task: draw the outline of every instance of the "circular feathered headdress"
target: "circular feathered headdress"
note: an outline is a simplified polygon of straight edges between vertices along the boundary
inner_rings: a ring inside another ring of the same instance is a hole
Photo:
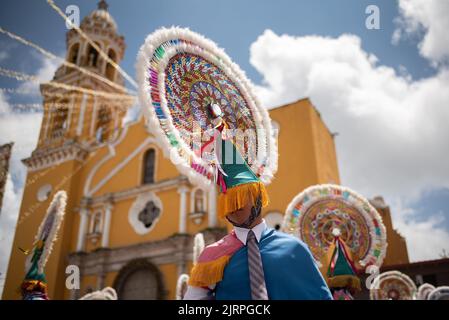
[[[427,300],[430,294],[435,288],[434,286],[428,283],[423,283],[423,284],[419,286],[416,296],[416,299],[419,300]]]
[[[376,277],[372,284],[372,288],[370,290],[370,296],[371,300],[413,300],[417,291],[416,285],[410,277],[405,274],[398,271],[388,271],[383,273]]]
[[[287,209],[282,228],[285,232],[293,234],[305,242],[310,248],[315,259],[323,264],[330,263],[329,256],[333,249],[337,249],[350,259],[349,263],[356,273],[371,265],[380,267],[385,256],[387,244],[386,237],[386,230],[381,217],[374,207],[363,197],[350,189],[335,185],[316,185],[308,188],[293,199]],[[338,237],[341,244],[335,242]]]
[[[172,161],[183,174],[187,175],[192,182],[207,187],[214,178],[215,168],[207,156],[200,156],[196,151],[200,149],[203,141],[198,135],[216,126],[210,113],[216,111],[212,106],[219,106],[221,116],[229,128],[239,130],[253,137],[254,143],[244,142],[237,146],[242,155],[252,154],[251,159],[245,158],[252,171],[259,176],[262,182],[269,183],[277,168],[277,149],[272,132],[270,119],[266,110],[260,103],[254,93],[252,86],[240,68],[219,48],[211,41],[187,29],[173,27],[160,29],[149,35],[138,53],[137,69],[139,88],[139,97],[149,129],[158,139]]]

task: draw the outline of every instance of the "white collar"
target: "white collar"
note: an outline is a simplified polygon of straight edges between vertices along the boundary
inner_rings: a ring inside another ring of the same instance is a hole
[[[250,229],[243,228],[234,226],[235,233],[238,239],[245,245],[246,245],[247,240],[247,236]],[[265,220],[263,218],[262,222],[257,225],[251,229],[254,233],[258,242],[260,242],[260,240],[262,233],[267,227]]]

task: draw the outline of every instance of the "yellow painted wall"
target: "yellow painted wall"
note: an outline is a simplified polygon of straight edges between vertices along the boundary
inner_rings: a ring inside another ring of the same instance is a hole
[[[284,212],[289,202],[299,193],[309,186],[320,183],[329,183],[332,179],[335,183],[339,183],[339,175],[335,152],[335,148],[332,137],[311,103],[309,99],[304,99],[270,110],[270,117],[280,125],[278,140],[278,170],[272,182],[267,188],[270,199],[270,205],[263,211],[266,213],[272,211]]]
[[[14,239],[3,296],[4,299],[16,299],[21,296],[16,290],[20,285],[25,273],[25,262],[26,256],[17,248],[31,249],[38,228],[44,217],[53,196],[57,190],[66,190],[68,194],[68,200],[66,210],[66,214],[60,230],[60,235],[54,245],[52,253],[46,266],[46,272],[48,284],[48,294],[56,299],[62,299],[62,292],[65,281],[64,275],[66,264],[65,259],[66,255],[69,251],[73,217],[73,209],[76,205],[77,201],[77,194],[76,190],[78,177],[76,173],[76,164],[73,160],[62,164],[49,170],[45,174],[38,172],[28,174]],[[38,189],[44,184],[43,181],[52,185],[54,190],[49,198],[43,202],[39,202],[36,197]],[[36,181],[35,177],[40,177]]]
[[[175,264],[166,264],[158,266],[163,275],[163,280],[165,285],[168,292],[167,295],[167,299],[171,300],[175,300],[176,298],[176,285],[178,276],[178,272],[177,267]]]

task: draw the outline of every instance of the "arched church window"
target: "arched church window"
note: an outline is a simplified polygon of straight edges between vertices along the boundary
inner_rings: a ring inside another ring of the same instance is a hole
[[[144,158],[143,169],[143,184],[147,184],[154,183],[155,169],[155,149],[150,149],[145,152]]]
[[[109,108],[103,105],[100,108],[97,115],[96,124],[95,134],[97,142],[102,143],[108,140],[110,136],[111,128],[110,124],[112,116]]]
[[[109,80],[114,81],[115,73],[115,69],[112,64],[108,62],[106,66],[106,76]],[[115,53],[111,48],[108,53],[108,57],[113,61],[116,62],[116,55]]]
[[[73,44],[69,52],[68,61],[74,64],[78,64],[77,63],[79,52],[79,43]],[[68,69],[71,70],[75,70],[72,68]]]
[[[68,115],[69,111],[67,105],[67,101],[64,101],[54,107],[52,114],[51,128],[51,138],[57,138],[62,137],[65,131],[67,130],[68,126]]]
[[[88,45],[87,58],[87,65],[90,67],[97,67],[98,63],[98,58],[99,54],[97,50],[90,44]],[[101,46],[97,43],[95,44],[99,47]]]

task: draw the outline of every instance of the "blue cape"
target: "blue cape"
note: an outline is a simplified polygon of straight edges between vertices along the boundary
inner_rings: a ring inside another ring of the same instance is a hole
[[[265,280],[269,299],[274,300],[332,300],[332,296],[325,281],[320,272],[311,253],[306,245],[298,239],[290,235],[270,229],[266,229],[262,234],[259,244],[265,277]],[[251,295],[247,257],[247,247],[245,246],[235,252],[231,258],[224,271],[223,280],[216,284],[215,295],[216,300],[251,300]]]

